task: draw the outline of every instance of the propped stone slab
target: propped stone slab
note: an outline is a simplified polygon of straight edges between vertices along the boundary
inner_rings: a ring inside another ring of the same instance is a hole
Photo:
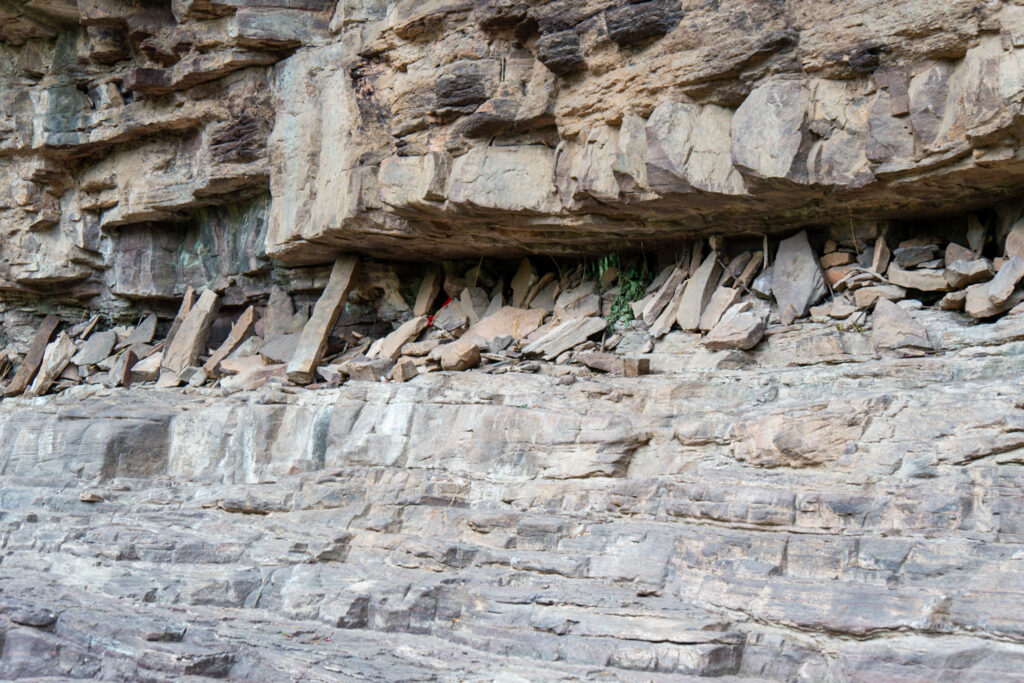
[[[537,281],[538,277],[535,269],[528,258],[524,258],[521,263],[511,282],[512,296],[511,305],[515,308],[522,308],[526,306],[527,299]]]
[[[714,328],[718,323],[727,310],[740,301],[743,293],[739,290],[730,287],[720,286],[714,292],[707,306],[701,316],[699,326],[700,330],[706,332]]]
[[[234,324],[228,336],[202,367],[207,376],[214,376],[219,370],[219,364],[248,337],[252,334],[256,320],[255,309],[250,305]]]
[[[210,329],[219,305],[219,296],[213,290],[204,290],[195,304],[188,312],[181,326],[166,349],[162,364],[164,368],[175,374],[179,373],[187,367],[195,365],[204,348],[210,333]]]
[[[438,267],[431,267],[427,272],[420,286],[413,309],[413,315],[418,317],[429,314],[440,292],[443,279],[443,271]]]
[[[806,315],[810,308],[824,298],[828,292],[820,264],[809,243],[806,231],[801,232],[781,242],[779,246],[772,276],[772,292],[779,306],[780,319],[783,325],[789,325],[795,320]]]
[[[141,360],[140,360],[133,365],[131,369],[132,371],[133,381],[156,381],[159,379],[160,369],[162,362],[162,352],[159,351]]]
[[[699,329],[701,316],[710,301],[722,271],[717,252],[712,251],[693,275],[687,282],[677,310],[676,321],[681,329],[685,331],[694,331]]]
[[[179,309],[165,338],[165,349],[169,349],[174,339],[195,303],[195,292],[192,286],[188,286],[185,291]]]
[[[688,268],[682,265],[676,265],[662,285],[655,294],[653,299],[646,305],[642,313],[642,320],[649,324],[653,324],[673,299],[677,289],[687,278]]]
[[[121,386],[126,388],[130,388],[134,380],[134,374],[133,369],[137,362],[137,358],[132,350],[128,349],[119,354],[113,366],[104,379],[104,385],[110,388]]]
[[[150,314],[123,340],[117,343],[115,347],[118,350],[130,347],[136,344],[149,344],[155,336],[158,319],[155,314]]]
[[[113,330],[93,333],[88,339],[84,345],[74,356],[71,361],[74,364],[80,366],[89,366],[100,362],[109,356],[113,348],[116,341],[116,332]]]
[[[356,258],[350,256],[338,259],[335,263],[328,283],[317,303],[309,320],[302,331],[298,346],[292,359],[287,366],[287,378],[298,384],[308,384],[314,380],[316,367],[323,358],[327,346],[328,336],[345,304],[359,264]]]
[[[659,339],[669,332],[675,324],[678,312],[679,306],[686,289],[687,283],[684,281],[677,286],[672,298],[651,327],[649,331],[653,338]]]
[[[29,386],[41,364],[49,343],[53,336],[59,323],[57,316],[51,314],[44,319],[34,335],[25,358],[5,392],[8,397],[20,394]]]
[[[265,358],[271,363],[287,364],[294,358],[295,352],[301,337],[300,333],[280,334],[274,338],[270,338],[259,348],[259,355]]]
[[[925,269],[907,270],[899,267],[896,262],[889,265],[886,275],[887,279],[893,284],[908,289],[929,292],[944,292],[949,290],[950,286],[941,270],[929,270]]]
[[[523,349],[524,354],[530,356],[540,356],[547,360],[552,360],[556,358],[562,353],[573,348],[586,341],[592,336],[606,330],[607,324],[602,318],[592,317],[569,320],[558,325],[536,340],[532,342]]]
[[[74,343],[66,333],[62,332],[55,340],[46,347],[38,373],[29,388],[24,392],[27,397],[43,396],[49,390],[53,383],[62,372],[75,354],[76,350]]]

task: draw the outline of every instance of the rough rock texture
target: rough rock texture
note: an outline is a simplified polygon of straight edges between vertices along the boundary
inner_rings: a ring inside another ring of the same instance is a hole
[[[694,345],[695,335],[673,332],[651,358],[654,375],[639,378],[593,377],[565,387],[544,376],[433,373],[402,384],[361,383],[320,391],[271,389],[224,398],[208,391],[84,388],[57,398],[6,400],[0,407],[0,542],[0,676],[172,680],[184,676],[287,680],[407,679],[491,680],[499,677],[654,680],[673,673],[787,680],[1016,679],[1024,663],[1024,644],[1019,607],[1022,597],[1024,413],[1018,391],[1024,316],[1012,314],[993,324],[973,326],[960,313],[914,312],[941,352],[926,358],[877,360],[868,334],[808,323],[772,333],[745,370],[706,372],[721,356]]]
[[[0,23],[0,238],[0,288],[27,298],[41,293],[122,315],[133,302],[164,302],[187,286],[215,288],[234,307],[265,300],[270,285],[303,279],[285,266],[328,264],[344,250],[402,257],[583,253],[659,244],[698,234],[774,232],[868,220],[902,220],[993,205],[1024,190],[1018,131],[1024,97],[1024,6],[1009,0],[822,3],[814,1],[752,2],[466,0],[421,2],[410,0],[161,0],[143,4],[117,0],[17,0],[4,9]]]

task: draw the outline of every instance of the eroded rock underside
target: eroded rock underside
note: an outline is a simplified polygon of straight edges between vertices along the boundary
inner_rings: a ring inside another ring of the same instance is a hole
[[[587,286],[589,351],[625,285],[570,259],[639,252],[665,279],[641,294],[672,314],[619,329],[617,354],[651,361],[651,375],[629,378],[521,362],[518,321],[501,346],[467,343],[470,354],[515,348],[505,372],[444,372],[466,359],[434,359],[390,383],[329,377],[315,391],[276,381],[251,391],[218,386],[109,388],[65,373],[57,396],[5,398],[0,405],[0,678],[167,680],[665,679],[688,675],[794,680],[1010,680],[1024,672],[1024,404],[1019,379],[1024,368],[1024,152],[1024,5],[1018,0],[673,0],[5,0],[0,3],[0,309],[1,381],[49,312],[67,329],[95,314],[110,344],[85,366],[98,366],[143,314],[156,313],[162,339],[188,287],[219,294],[187,365],[210,358],[202,339],[220,343],[241,313],[269,341],[271,291],[304,324],[339,255],[359,253],[361,269],[332,335],[330,357],[411,324],[433,335],[442,302],[515,294],[518,259],[529,254],[550,279],[528,281],[532,296],[550,300]],[[424,266],[447,261],[423,309],[411,318]],[[720,269],[743,252],[750,282]],[[89,354],[62,332],[52,353]],[[776,269],[767,291],[758,290],[760,260]],[[560,348],[546,360],[580,361]]]

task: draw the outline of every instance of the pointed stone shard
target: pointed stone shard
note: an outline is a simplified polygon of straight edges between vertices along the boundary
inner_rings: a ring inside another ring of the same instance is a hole
[[[1020,257],[1014,257],[1005,262],[993,279],[987,282],[970,286],[966,289],[965,312],[975,318],[986,318],[1005,312],[1021,301],[1016,286],[1024,276],[1024,260]]]
[[[408,320],[390,334],[374,343],[368,352],[367,357],[371,359],[384,358],[394,361],[398,359],[401,354],[403,346],[409,342],[413,341],[428,327],[428,318],[424,315]]]
[[[282,289],[275,284],[271,289],[265,313],[263,319],[263,337],[267,340],[286,333],[295,315],[295,310],[291,297]]]
[[[753,255],[750,251],[745,251],[732,259],[723,271],[719,282],[719,286],[731,286],[736,280],[744,271],[749,264]]]
[[[537,281],[537,276],[536,271],[528,258],[524,258],[511,282],[511,288],[513,293],[511,305],[516,308],[522,308],[526,306],[528,297],[533,287]]]
[[[256,320],[255,309],[250,305],[234,324],[228,336],[202,367],[208,377],[215,376],[219,371],[220,363],[246,339],[252,334]]]
[[[686,284],[686,288],[680,301],[676,317],[676,321],[683,331],[694,331],[699,329],[700,319],[702,314],[710,301],[721,275],[721,266],[718,260],[718,252],[711,252]]]
[[[592,336],[601,332],[608,326],[603,318],[591,317],[574,319],[561,323],[528,345],[523,350],[524,355],[539,356],[552,361],[562,353],[586,341]]]
[[[1005,244],[1004,253],[1007,258],[1018,257],[1024,258],[1024,220],[1017,220],[1006,237]]]
[[[462,310],[467,316],[469,320],[469,324],[472,325],[482,319],[489,305],[489,300],[485,291],[479,287],[466,287],[462,292],[460,296],[460,303]]]
[[[334,265],[330,279],[301,334],[298,346],[292,359],[287,366],[287,378],[297,384],[308,384],[314,380],[316,367],[322,359],[327,346],[328,336],[345,304],[359,264],[355,257],[349,256],[337,260]]]
[[[726,311],[739,301],[742,295],[741,291],[729,287],[721,286],[715,290],[707,306],[701,316],[699,326],[700,331],[708,332],[716,326]]]
[[[734,284],[738,288],[748,290],[763,266],[763,252],[759,250],[753,253],[753,254]]]
[[[68,364],[76,351],[74,343],[66,333],[62,332],[55,340],[46,347],[38,373],[29,388],[24,392],[26,396],[32,397],[44,395],[49,389]]]
[[[91,335],[85,344],[75,355],[72,359],[72,363],[79,366],[87,366],[96,364],[108,357],[113,349],[116,338],[116,333],[113,329],[102,332],[96,332]]]
[[[432,267],[427,272],[420,286],[413,309],[413,315],[416,317],[429,314],[440,292],[443,278],[443,274],[440,267]]]
[[[149,344],[153,339],[155,335],[158,319],[155,314],[150,314],[123,340],[115,345],[115,349],[119,350],[123,348],[127,348],[137,344]]]
[[[643,321],[649,324],[654,323],[672,300],[678,287],[686,280],[688,268],[680,263],[671,272],[662,285],[657,291],[653,298],[645,307],[642,314]]]
[[[884,274],[889,266],[891,255],[888,245],[884,236],[876,239],[873,252],[871,264],[871,270],[880,275]]]
[[[678,285],[669,303],[652,325],[649,331],[651,336],[656,339],[659,339],[669,332],[675,324],[679,306],[686,289],[687,283],[684,281]]]
[[[928,337],[927,330],[900,306],[886,299],[878,299],[872,319],[872,342],[876,352],[883,355],[892,354],[900,356],[920,356],[935,350]]]
[[[20,394],[28,387],[40,366],[47,348],[59,323],[57,316],[50,314],[43,320],[32,339],[28,352],[6,391],[6,395],[11,396]]]
[[[772,276],[772,291],[779,306],[780,316],[783,325],[789,325],[795,320],[806,315],[810,307],[822,300],[828,293],[821,267],[809,243],[806,231],[801,232],[781,242],[779,246]]]
[[[211,290],[204,290],[197,301],[190,309],[183,322],[170,343],[166,346],[162,366],[171,373],[178,374],[187,367],[196,364],[199,356],[204,350],[219,303],[219,296]]]
[[[169,330],[165,338],[164,345],[164,349],[169,349],[178,331],[184,322],[195,302],[195,290],[190,286],[188,286],[183,296],[182,302]]]

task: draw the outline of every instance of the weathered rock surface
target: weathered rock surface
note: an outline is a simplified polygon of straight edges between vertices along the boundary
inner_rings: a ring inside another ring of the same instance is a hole
[[[877,361],[865,334],[806,323],[769,336],[744,370],[703,370],[716,354],[691,345],[689,333],[672,332],[650,358],[654,375],[637,378],[598,376],[567,386],[537,375],[427,374],[402,384],[351,382],[337,389],[292,393],[269,386],[252,395],[92,387],[73,395],[0,403],[0,479],[2,486],[0,617],[2,677],[125,679],[197,677],[265,680],[591,678],[596,670],[623,680],[665,680],[678,675],[766,679],[1019,678],[1024,649],[1020,619],[1022,532],[1021,407],[1016,399],[1024,316],[972,327],[954,313],[915,311],[942,344],[938,355]]]

